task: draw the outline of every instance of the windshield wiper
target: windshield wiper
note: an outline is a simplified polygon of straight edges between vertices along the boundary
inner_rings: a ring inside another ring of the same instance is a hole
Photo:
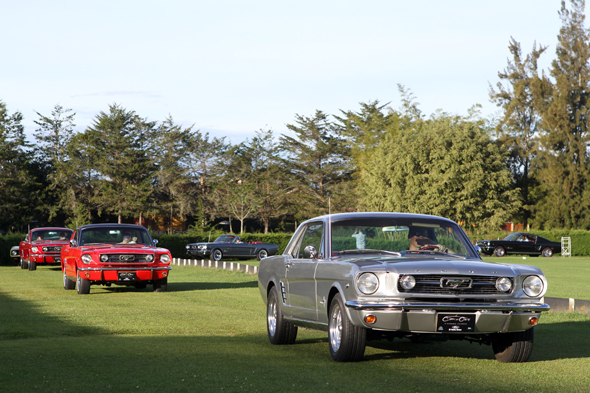
[[[440,255],[459,258],[463,259],[467,259],[467,257],[463,255],[438,251],[430,250],[406,250],[405,253],[427,254],[431,254]]]
[[[371,253],[383,253],[395,255],[400,257],[402,256],[401,252],[385,250],[371,249],[356,249],[352,250],[348,250],[336,251],[337,255],[348,254],[355,254],[362,253],[360,254]]]

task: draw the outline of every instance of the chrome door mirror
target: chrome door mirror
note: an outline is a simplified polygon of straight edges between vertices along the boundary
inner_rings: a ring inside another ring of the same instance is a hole
[[[303,253],[304,258],[309,259],[315,259],[317,256],[317,251],[313,245],[309,245],[305,247]]]

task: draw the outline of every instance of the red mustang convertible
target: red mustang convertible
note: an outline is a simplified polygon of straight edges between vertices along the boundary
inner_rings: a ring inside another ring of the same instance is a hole
[[[20,265],[22,269],[36,270],[38,264],[55,264],[60,263],[60,252],[63,246],[67,245],[72,235],[73,231],[67,228],[53,227],[31,229],[24,241],[20,242],[19,247],[20,261]]]
[[[153,285],[154,291],[167,291],[167,278],[171,268],[170,264],[172,260],[169,250],[156,247],[157,240],[153,240],[146,228],[138,225],[124,224],[91,224],[76,228],[69,245],[61,249],[61,263],[63,275],[64,289],[77,289],[79,294],[89,294],[91,285],[102,285],[109,286],[113,284],[146,288],[147,284]]]

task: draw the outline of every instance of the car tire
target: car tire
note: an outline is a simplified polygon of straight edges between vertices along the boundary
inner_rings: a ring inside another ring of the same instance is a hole
[[[167,290],[167,276],[166,278],[155,280],[153,284],[153,291],[156,292],[166,292]]]
[[[28,269],[28,263],[26,262],[21,258],[20,261],[20,265],[21,269]]]
[[[532,352],[534,337],[534,327],[522,332],[505,333],[494,335],[492,346],[496,359],[503,363],[527,362]]]
[[[360,361],[364,355],[366,344],[366,329],[362,327],[358,327],[352,324],[348,318],[343,301],[340,294],[336,294],[330,305],[329,318],[329,342],[330,352],[333,360],[340,362],[353,362]]]
[[[28,270],[31,271],[35,271],[37,266],[36,262],[30,261],[29,260],[28,266]]]
[[[268,257],[268,251],[264,249],[261,249],[257,254],[257,260],[259,261],[264,258]]]
[[[285,321],[281,306],[281,301],[276,286],[273,286],[269,292],[267,302],[267,331],[270,342],[275,345],[289,345],[295,342],[298,330],[298,327],[286,321]]]
[[[547,247],[543,249],[541,254],[543,257],[547,257],[549,258],[553,256],[553,252],[551,248],[549,247]]]
[[[90,280],[84,279],[81,277],[79,271],[77,273],[77,290],[78,294],[82,295],[85,294],[89,294],[90,290]]]
[[[503,247],[499,246],[495,248],[493,252],[494,256],[499,257],[503,257],[505,254],[505,249]]]
[[[76,288],[76,282],[72,280],[69,279],[64,270],[63,275],[64,290],[72,290]]]
[[[214,262],[217,261],[221,261],[222,257],[223,259],[223,254],[221,250],[219,249],[214,249],[213,251],[212,249],[210,256],[210,260]]]

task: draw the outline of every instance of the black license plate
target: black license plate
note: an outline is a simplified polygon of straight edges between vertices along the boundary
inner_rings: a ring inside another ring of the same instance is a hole
[[[475,328],[475,322],[476,314],[446,314],[438,313],[437,316],[437,332],[474,332]]]
[[[56,264],[57,263],[61,262],[61,258],[59,257],[54,257],[53,260]]]
[[[119,281],[129,282],[130,281],[136,281],[137,277],[135,272],[118,272],[118,275]]]

